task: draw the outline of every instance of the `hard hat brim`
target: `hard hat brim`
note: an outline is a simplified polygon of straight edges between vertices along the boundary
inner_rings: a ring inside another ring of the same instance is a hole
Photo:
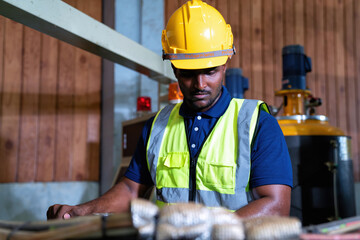
[[[220,66],[225,64],[227,61],[229,57],[227,56],[219,56],[221,57],[205,58],[199,59],[179,60],[171,60],[171,62],[176,68],[181,69],[202,69]]]

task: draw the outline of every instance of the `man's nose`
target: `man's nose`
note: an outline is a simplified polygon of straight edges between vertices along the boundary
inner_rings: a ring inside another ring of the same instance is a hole
[[[196,74],[195,80],[195,84],[194,84],[196,88],[200,90],[204,90],[207,86],[206,79],[204,75],[202,74],[198,74],[197,76]]]

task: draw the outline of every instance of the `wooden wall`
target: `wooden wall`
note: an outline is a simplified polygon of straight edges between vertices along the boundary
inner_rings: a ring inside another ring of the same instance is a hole
[[[100,108],[101,73],[101,59],[89,53],[5,18],[0,15],[0,183],[14,182],[92,180],[96,182],[99,178]],[[101,22],[102,0],[72,0],[65,1]]]
[[[356,0],[204,0],[209,4],[217,8],[222,14],[227,22],[231,25],[234,36],[234,41],[237,53],[231,61],[230,67],[239,67],[243,69],[243,75],[249,78],[249,90],[245,93],[245,97],[265,100],[269,105],[280,106],[282,99],[274,96],[274,90],[281,90],[282,66],[282,60],[281,51],[284,46],[292,44],[299,44],[304,46],[305,52],[312,60],[313,71],[307,74],[307,83],[314,96],[322,98],[323,104],[317,110],[317,114],[322,114],[328,116],[331,124],[340,128],[352,138],[352,155],[354,166],[354,176],[356,181],[360,181],[360,44],[360,1]],[[174,11],[183,4],[186,0],[165,0],[165,18],[166,22]]]

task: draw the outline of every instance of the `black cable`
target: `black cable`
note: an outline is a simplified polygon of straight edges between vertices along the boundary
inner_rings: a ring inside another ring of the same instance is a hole
[[[107,239],[106,231],[107,217],[106,215],[102,215],[101,218],[101,225],[102,239]]]

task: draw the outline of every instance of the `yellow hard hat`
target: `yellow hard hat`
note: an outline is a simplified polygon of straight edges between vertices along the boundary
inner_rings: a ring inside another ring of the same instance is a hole
[[[165,30],[163,30],[162,35],[163,59],[169,59],[175,67],[181,69],[200,69],[214,67],[222,65],[235,53],[235,49],[233,45],[233,36],[230,25],[226,23],[222,15],[216,9],[200,0],[191,0],[183,5],[173,13],[169,20]]]

